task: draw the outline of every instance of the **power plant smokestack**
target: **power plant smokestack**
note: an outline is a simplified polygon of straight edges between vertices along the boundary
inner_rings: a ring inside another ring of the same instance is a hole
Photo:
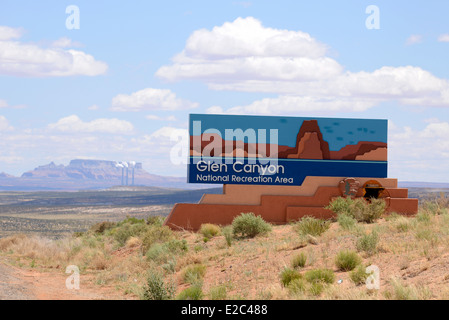
[[[122,163],[126,169],[126,186],[128,186],[128,178],[129,166],[127,162],[122,162]]]
[[[134,172],[136,163],[135,161],[131,161],[130,164],[132,168],[132,186],[134,186]]]
[[[120,163],[116,163],[116,167],[121,168],[122,170],[121,181],[121,185],[123,185],[124,181],[124,165]]]

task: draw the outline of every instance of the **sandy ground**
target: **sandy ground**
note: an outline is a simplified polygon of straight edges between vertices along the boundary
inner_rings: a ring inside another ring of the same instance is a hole
[[[8,265],[8,261],[4,258],[0,258],[0,300],[114,300],[123,299],[123,295],[120,295],[114,288],[102,287],[93,287],[89,278],[89,276],[81,275],[79,290],[68,290],[66,287],[66,280],[68,276],[61,271],[49,272],[42,272],[35,270],[25,269],[21,269]]]

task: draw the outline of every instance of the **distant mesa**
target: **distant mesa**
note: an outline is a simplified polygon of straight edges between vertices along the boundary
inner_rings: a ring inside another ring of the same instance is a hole
[[[137,163],[129,169],[128,176],[126,180],[126,171],[117,166],[117,162],[104,160],[76,159],[69,162],[69,165],[57,165],[53,162],[46,165],[39,166],[33,170],[24,173],[19,177],[15,177],[4,173],[0,174],[0,190],[69,190],[92,189],[99,189],[108,188],[125,184],[128,180],[128,186],[132,185],[132,177],[134,174],[134,186],[153,186],[173,188],[194,188],[194,186],[188,185],[185,178],[163,176],[152,174],[144,170],[141,163]]]
[[[297,135],[295,147],[291,147],[282,145],[277,146],[278,154],[272,153],[272,150],[276,150],[276,145],[264,144],[259,145],[234,141],[226,141],[218,134],[203,134],[201,136],[190,136],[190,156],[233,157],[277,157],[283,159],[307,159],[330,160],[354,160],[377,161],[387,161],[387,144],[383,142],[361,141],[353,145],[347,145],[337,151],[330,151],[328,142],[324,140],[317,120],[304,120]],[[220,154],[215,154],[218,150]]]

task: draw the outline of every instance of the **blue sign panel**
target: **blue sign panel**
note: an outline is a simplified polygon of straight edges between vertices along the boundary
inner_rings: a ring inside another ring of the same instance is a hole
[[[387,178],[387,120],[320,118],[281,117],[191,114],[190,119],[190,155],[188,169],[188,182],[195,183],[281,185],[301,185],[306,176],[366,177]]]

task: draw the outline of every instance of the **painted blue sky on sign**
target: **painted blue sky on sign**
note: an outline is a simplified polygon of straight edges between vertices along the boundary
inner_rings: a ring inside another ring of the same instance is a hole
[[[202,134],[206,130],[212,128],[220,131],[224,139],[226,129],[241,129],[244,131],[248,129],[253,129],[257,132],[258,129],[266,130],[268,136],[271,129],[278,129],[278,144],[293,147],[295,147],[297,135],[304,120],[317,120],[324,140],[328,142],[330,151],[337,151],[347,145],[356,144],[360,141],[374,141],[387,143],[387,120],[371,119],[324,118],[261,116],[214,115],[194,114],[190,114],[190,133],[192,136],[193,130],[193,121],[201,121]]]

